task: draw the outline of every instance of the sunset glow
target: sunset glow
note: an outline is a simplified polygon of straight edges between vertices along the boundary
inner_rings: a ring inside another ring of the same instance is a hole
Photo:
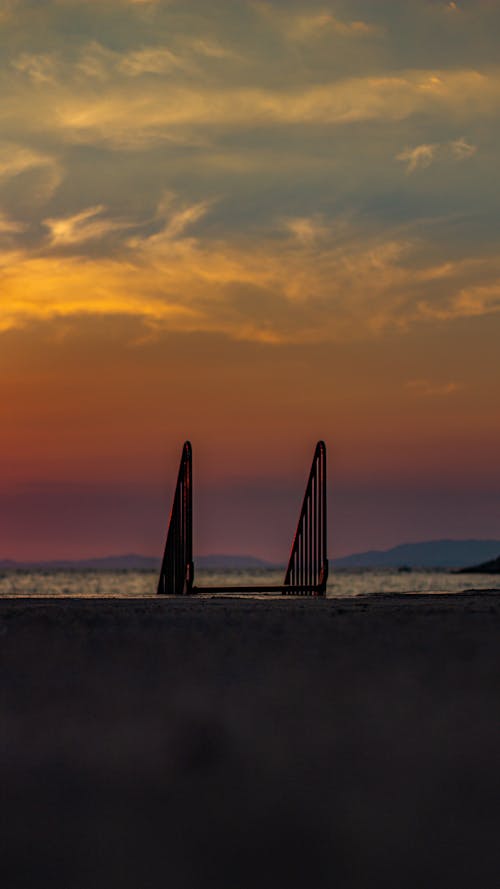
[[[436,537],[500,537],[499,411],[500,255],[498,247],[498,175],[500,80],[498,49],[500,2],[303,2],[299,0],[168,0],[48,0],[0,1],[2,64],[0,76],[0,558],[38,559],[129,552],[160,554],[182,441],[190,437],[195,450],[196,551],[247,553],[285,562],[314,445],[322,437],[329,447],[332,554]]]

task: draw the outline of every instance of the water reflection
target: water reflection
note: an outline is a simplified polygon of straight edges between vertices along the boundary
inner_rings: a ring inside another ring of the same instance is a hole
[[[102,572],[94,571],[80,572],[6,571],[0,573],[0,596],[152,596],[156,593],[157,576],[156,572]],[[405,573],[394,571],[360,571],[356,572],[332,572],[328,586],[327,596],[337,598],[350,598],[362,595],[397,592],[406,593],[420,593],[435,592],[454,593],[469,589],[491,589],[500,588],[499,575],[456,575],[444,572],[416,571]],[[264,585],[280,584],[284,580],[282,571],[249,570],[245,571],[206,571],[197,573],[197,582],[203,586],[255,586],[258,593],[259,584]]]

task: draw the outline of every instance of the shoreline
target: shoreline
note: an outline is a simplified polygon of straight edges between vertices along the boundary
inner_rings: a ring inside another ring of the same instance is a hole
[[[500,603],[500,586],[488,588],[473,588],[456,591],[439,590],[431,591],[385,591],[345,596],[338,596],[331,594],[324,596],[315,596],[285,595],[262,592],[256,587],[254,592],[243,592],[239,594],[230,589],[227,593],[220,590],[212,593],[207,590],[201,594],[181,596],[175,595],[101,593],[69,594],[30,594],[0,595],[0,615],[3,606],[21,602],[67,604],[72,603],[91,602],[95,604],[112,602],[120,602],[124,604],[136,602],[155,604],[221,601],[253,603],[266,602],[289,604],[298,602],[340,603],[344,606],[346,602],[380,604],[393,600],[404,601],[434,602],[441,598],[447,602],[454,599],[493,597],[498,597]]]

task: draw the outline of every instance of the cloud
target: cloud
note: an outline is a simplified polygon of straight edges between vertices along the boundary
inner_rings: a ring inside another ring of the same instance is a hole
[[[61,218],[47,218],[42,222],[50,230],[50,241],[53,246],[60,246],[75,245],[104,236],[115,231],[130,227],[130,223],[118,220],[100,218],[106,208],[102,204],[84,210],[74,215]]]
[[[454,156],[456,160],[465,160],[471,158],[477,151],[477,146],[467,143],[463,137],[450,143],[449,142],[449,147],[453,156]]]
[[[200,84],[196,87],[160,82],[145,89],[141,83],[121,88],[116,82],[101,94],[81,91],[77,94],[61,84],[56,97],[50,98],[53,129],[72,142],[93,143],[105,142],[118,147],[135,147],[177,138],[198,127],[208,131],[217,128],[241,128],[316,124],[326,126],[372,121],[400,121],[417,114],[438,115],[449,112],[459,116],[462,108],[469,114],[494,113],[500,98],[500,70],[487,76],[468,71],[443,73],[438,77],[427,72],[402,72],[398,76],[354,78],[302,89],[223,88],[217,90]],[[38,98],[38,105],[33,110],[33,128],[46,126],[46,103]]]
[[[22,74],[26,74],[34,83],[55,83],[58,72],[58,62],[55,55],[47,53],[43,54],[37,54],[23,53],[12,61],[12,67]]]
[[[470,318],[496,314],[500,312],[500,277],[487,283],[474,283],[465,287],[457,287],[457,291],[441,302],[432,302],[426,299],[420,301],[418,307],[418,316],[424,320],[450,321],[460,318]]]
[[[189,204],[179,202],[174,192],[165,192],[158,205],[156,216],[162,223],[160,230],[148,236],[131,238],[128,242],[130,247],[144,251],[160,251],[182,238],[188,229],[205,216],[211,206],[211,202],[205,201]]]
[[[193,66],[184,59],[165,47],[149,47],[143,49],[131,52],[123,56],[120,61],[118,66],[120,71],[133,76],[139,76],[143,74],[164,74],[176,70],[193,70]]]
[[[0,122],[9,143],[0,145],[1,205],[15,218],[30,219],[25,239],[6,216],[4,236],[26,244],[26,251],[10,255],[10,318],[38,317],[37,313],[120,312],[136,315],[149,325],[168,324],[177,329],[214,330],[232,337],[281,342],[339,340],[379,335],[388,329],[497,311],[495,289],[499,273],[485,246],[477,247],[480,221],[471,240],[465,238],[466,221],[442,234],[441,247],[390,221],[415,215],[415,181],[401,192],[401,172],[417,172],[439,162],[443,188],[424,214],[468,213],[469,192],[444,167],[478,156],[473,168],[479,190],[489,188],[493,151],[479,154],[475,143],[490,124],[493,143],[500,95],[500,66],[474,68],[472,57],[447,49],[441,56],[417,41],[407,50],[411,22],[436,24],[435,12],[404,13],[397,37],[386,29],[384,41],[350,42],[376,34],[393,19],[377,9],[372,23],[355,20],[361,7],[342,18],[340,6],[274,2],[249,7],[218,0],[208,13],[206,3],[158,4],[154,20],[128,13],[110,0],[87,4],[62,2],[22,4],[23,14],[46,23],[50,39],[31,28],[30,40],[9,42],[14,59],[0,71]],[[47,182],[47,195],[66,171],[68,177],[53,203],[41,213],[31,208],[31,192],[39,181]],[[78,22],[67,41],[68,7],[79,6]],[[476,266],[456,262],[458,236],[471,263],[477,250]],[[377,232],[362,215],[377,214]],[[101,294],[100,306],[89,295],[89,286]],[[156,213],[152,208],[158,194],[165,192]],[[442,33],[458,33],[449,21]],[[395,155],[402,166],[386,162]]]
[[[477,146],[467,143],[464,138],[444,143],[436,143],[419,145],[413,148],[407,148],[396,156],[396,160],[407,164],[407,172],[412,173],[419,169],[424,169],[428,167],[437,160],[448,161],[450,160],[461,161],[469,159],[477,152]]]
[[[30,187],[30,197],[32,201],[46,201],[54,194],[64,178],[64,171],[58,159],[28,147],[8,142],[0,142],[0,181],[13,179],[24,174],[34,171],[38,174],[38,182]]]
[[[10,178],[31,169],[39,167],[54,167],[57,163],[54,158],[26,147],[6,142],[0,143],[0,178]]]
[[[298,217],[288,218],[284,220],[284,228],[288,231],[302,244],[311,244],[321,238],[328,234],[328,228],[323,219],[319,216],[313,217]]]
[[[94,41],[86,42],[79,52],[18,56],[12,70],[2,75],[3,98],[0,107],[0,117],[14,131],[20,130],[36,138],[46,134],[70,144],[93,144],[133,150],[165,142],[198,144],[201,130],[205,138],[220,129],[243,131],[247,129],[294,126],[346,126],[362,122],[384,123],[419,118],[442,120],[444,115],[469,122],[479,115],[495,115],[500,101],[500,67],[479,71],[464,68],[392,70],[386,74],[330,79],[323,72],[318,82],[305,79],[302,84],[294,77],[282,80],[282,85],[266,77],[264,68],[241,64],[241,56],[226,51],[217,41],[180,35],[169,45],[165,42],[145,43],[119,52]],[[427,162],[425,152],[433,152],[433,142],[410,150],[422,152],[414,161],[415,168]],[[475,147],[457,139],[453,155],[465,158]],[[215,58],[221,62],[209,76],[202,66]],[[26,80],[36,80],[36,92]],[[98,90],[95,79],[102,81]]]
[[[178,0],[85,0],[89,5],[93,4],[101,7],[126,6],[134,6],[147,8],[161,5],[168,6],[176,3]],[[63,6],[77,6],[81,5],[82,0],[52,0],[53,4]],[[12,0],[12,2],[18,2],[18,0]],[[49,4],[51,0],[47,0]]]
[[[2,257],[2,326],[4,330],[37,320],[86,314],[132,316],[148,328],[187,332],[213,332],[235,339],[278,344],[289,343],[347,342],[382,336],[388,330],[406,331],[415,324],[442,322],[500,312],[500,263],[496,256],[444,262],[436,267],[422,259],[420,243],[398,232],[364,233],[345,219],[341,224],[342,236],[321,217],[278,219],[274,228],[251,237],[200,237],[193,233],[193,227],[211,208],[208,202],[188,203],[169,193],[160,202],[157,231],[125,240],[114,246],[113,256],[82,255],[81,243],[110,233],[123,223],[101,218],[104,207],[92,207],[65,219],[45,220],[51,232],[51,246],[68,248],[61,254],[20,251]]]
[[[236,52],[231,48],[225,47],[215,40],[211,40],[201,37],[193,38],[182,38],[181,42],[183,46],[190,50],[194,53],[212,59],[225,59],[243,61],[241,55]]]
[[[407,171],[410,173],[419,168],[425,168],[431,165],[439,148],[438,144],[422,144],[411,149],[407,149],[396,156],[396,160],[407,163]]]
[[[109,49],[96,41],[92,41],[83,47],[76,62],[76,70],[85,77],[103,80],[108,79],[113,69],[117,67],[123,57],[119,53]]]
[[[358,37],[377,36],[384,32],[381,26],[359,20],[344,21],[338,18],[328,10],[320,9],[312,11],[293,13],[289,10],[282,12],[266,2],[255,0],[250,4],[256,12],[275,27],[288,39],[294,41],[302,41],[317,38],[326,34],[344,37]]]
[[[25,224],[13,220],[4,213],[5,212],[0,211],[0,237],[2,236],[23,233],[26,229]]]
[[[69,59],[55,53],[36,54],[22,53],[11,62],[11,67],[20,74],[25,75],[37,85],[46,84],[61,88],[69,80],[82,75],[87,78],[96,78],[102,80],[115,81],[122,75],[135,78],[150,74],[163,75],[178,72],[200,73],[193,59],[194,55],[201,54],[207,57],[229,58],[230,54],[216,44],[201,40],[184,42],[184,48],[189,50],[189,57],[173,51],[170,47],[156,44],[120,52],[112,49],[93,39],[82,46],[78,54]]]
[[[331,33],[346,37],[364,37],[377,35],[381,34],[381,28],[362,21],[353,21],[343,22],[331,14],[323,12],[312,15],[298,16],[290,22],[286,29],[287,34],[293,39],[300,40],[317,37],[326,33]]]

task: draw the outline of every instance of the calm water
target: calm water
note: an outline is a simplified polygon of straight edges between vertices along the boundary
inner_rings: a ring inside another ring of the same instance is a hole
[[[16,571],[12,572],[0,572],[0,596],[144,596],[155,595],[157,575],[151,572],[32,572]],[[340,572],[331,576],[327,595],[334,597],[350,598],[361,595],[388,592],[443,592],[452,593],[470,589],[500,589],[500,577],[496,575],[455,575],[442,572],[420,572],[402,573],[395,571],[364,571],[354,573]],[[197,573],[196,582],[203,586],[240,585],[254,585],[258,588],[259,584],[281,584],[283,579],[283,572],[253,571],[201,572]]]

